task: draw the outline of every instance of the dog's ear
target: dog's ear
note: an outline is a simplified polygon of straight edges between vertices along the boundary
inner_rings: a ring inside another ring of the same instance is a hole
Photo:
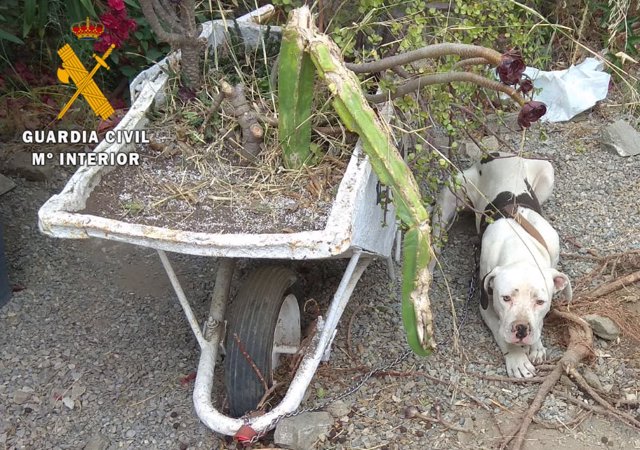
[[[490,299],[493,295],[493,280],[495,277],[495,273],[496,269],[495,269],[485,275],[482,280],[481,295],[481,306],[485,311],[488,307]]]
[[[562,291],[566,300],[569,302],[572,300],[572,288],[571,283],[567,275],[554,269],[549,269],[549,272],[552,278],[554,287],[552,288],[554,289],[553,294],[555,294]]]

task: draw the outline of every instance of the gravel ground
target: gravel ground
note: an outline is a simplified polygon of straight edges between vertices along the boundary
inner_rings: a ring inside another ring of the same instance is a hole
[[[211,433],[196,419],[191,400],[192,383],[185,379],[197,367],[197,346],[154,251],[100,240],[77,241],[52,239],[38,233],[35,214],[42,203],[61,189],[70,172],[58,167],[54,178],[47,182],[29,182],[16,178],[17,188],[0,198],[11,281],[25,286],[0,313],[0,449],[148,449],[236,448],[230,442]],[[373,378],[356,393],[343,401],[333,431],[315,446],[322,449],[492,448],[536,393],[537,385],[489,381],[476,375],[506,375],[501,356],[479,315],[476,304],[465,307],[466,288],[472,269],[473,226],[469,217],[461,218],[452,231],[432,293],[440,350],[429,358],[409,357],[385,376]],[[602,254],[640,248],[639,218],[640,158],[623,158],[601,149],[598,139],[599,131],[614,119],[595,112],[580,122],[547,126],[544,142],[535,131],[526,149],[553,160],[557,180],[554,194],[544,209],[563,240],[563,252],[585,253],[589,248]],[[329,362],[318,370],[305,404],[310,406],[349,387],[360,376],[357,367],[386,364],[405,350],[396,286],[386,275],[385,264],[375,262],[364,274],[344,314]],[[580,424],[550,430],[534,424],[525,448],[640,448],[640,434],[608,419],[592,416]],[[597,339],[595,345],[596,358],[589,370],[613,396],[632,398],[640,391],[639,356],[623,351],[623,345]],[[203,317],[214,280],[215,260],[172,254],[176,270],[197,313]],[[318,275],[314,297],[324,308],[345,267],[342,261],[315,264]],[[539,417],[558,424],[571,420],[579,410],[559,396],[549,396]],[[444,420],[466,431],[457,431],[419,419],[403,419],[406,406],[417,406],[434,418],[438,410]],[[562,268],[574,279],[593,267],[587,259],[564,258]],[[561,355],[559,330],[547,326],[545,336],[550,358]],[[453,341],[451,303],[465,319],[457,349]],[[560,387],[579,399],[584,397],[566,382]],[[636,295],[635,311],[639,313],[640,295]],[[568,240],[582,244],[577,250]],[[351,322],[351,339],[346,337]]]

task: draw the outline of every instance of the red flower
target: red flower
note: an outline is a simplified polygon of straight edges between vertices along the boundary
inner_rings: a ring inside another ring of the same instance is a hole
[[[135,30],[137,26],[136,22],[128,17],[123,0],[108,0],[111,11],[105,13],[99,18],[106,29],[94,46],[95,51],[105,52],[113,43],[118,49],[129,37],[129,33]]]
[[[108,0],[108,4],[110,8],[117,11],[121,11],[125,10],[125,5],[123,0]]]
[[[94,49],[95,51],[103,53],[113,44],[118,47],[122,44],[116,37],[109,33],[106,33],[101,36],[99,40],[94,43]]]
[[[518,116],[517,123],[523,128],[528,128],[531,124],[539,119],[545,114],[547,109],[545,104],[541,102],[537,101],[530,101],[523,106]]]
[[[521,54],[518,50],[510,50],[502,55],[501,62],[497,68],[497,72],[501,81],[508,85],[513,85],[519,82],[526,68],[526,67]]]

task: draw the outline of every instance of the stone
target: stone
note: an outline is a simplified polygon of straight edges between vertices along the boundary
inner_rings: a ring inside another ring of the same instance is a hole
[[[502,135],[512,133],[520,129],[519,125],[517,123],[518,112],[514,112],[512,113],[488,114],[485,118],[485,123],[489,130],[491,130],[495,133]]]
[[[274,441],[276,445],[293,450],[308,450],[313,448],[314,443],[318,440],[320,435],[328,433],[335,420],[329,412],[310,412],[301,414],[297,416],[283,419],[277,424],[274,436]]]
[[[627,122],[623,120],[618,120],[604,129],[601,141],[603,146],[608,149],[612,149],[619,155],[625,157],[632,156],[640,154],[640,133],[632,126]]]
[[[333,402],[326,407],[326,411],[330,413],[332,417],[338,419],[347,416],[351,411],[351,405],[346,404],[344,401],[338,400]]]
[[[0,195],[1,195],[15,188],[16,184],[9,178],[1,174],[0,175]]]
[[[590,386],[599,391],[604,391],[604,389],[601,382],[599,378],[590,368],[586,367],[585,367],[582,374],[585,379]]]
[[[605,317],[595,314],[591,314],[582,318],[592,327],[593,332],[596,336],[609,341],[614,340],[619,336],[621,331],[614,321],[607,317]]]
[[[93,436],[90,439],[84,446],[83,450],[107,450],[110,445],[109,439],[103,435],[98,433]]]
[[[23,390],[19,390],[14,393],[13,400],[13,402],[18,405],[21,405],[29,401],[32,396],[32,392],[27,392]]]
[[[463,153],[469,158],[474,161],[480,160],[484,154],[492,152],[499,151],[501,147],[499,142],[495,135],[485,136],[480,142],[480,148],[476,143],[472,141],[467,141],[463,143]]]
[[[485,150],[489,152],[498,151],[501,149],[501,145],[496,136],[492,135],[483,138],[481,143]]]
[[[32,154],[30,153],[21,151],[13,154],[6,162],[4,166],[5,173],[17,175],[30,181],[45,181],[52,178],[54,173],[54,166],[50,164],[46,164],[41,166],[36,166],[32,164]]]

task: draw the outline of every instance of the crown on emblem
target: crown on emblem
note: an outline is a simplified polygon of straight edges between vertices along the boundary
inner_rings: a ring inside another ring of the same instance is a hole
[[[85,22],[78,22],[72,26],[72,32],[76,35],[78,39],[98,39],[104,30],[104,26],[98,22],[91,22],[88,16]]]

